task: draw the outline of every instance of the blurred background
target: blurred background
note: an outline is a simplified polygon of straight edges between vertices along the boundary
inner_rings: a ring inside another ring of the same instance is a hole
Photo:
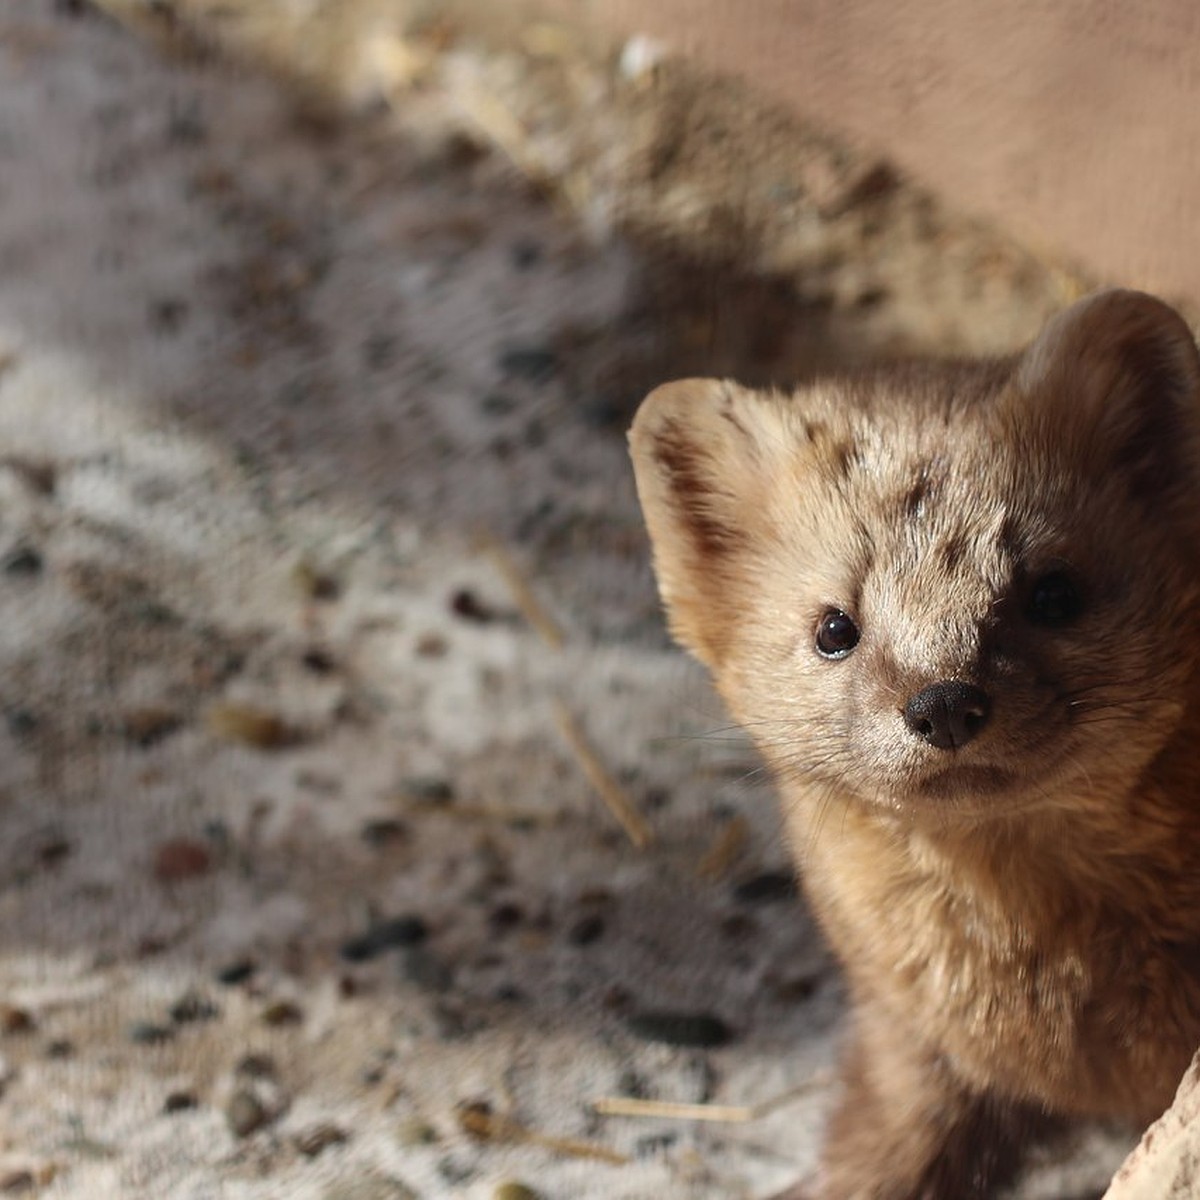
[[[1101,281],[1151,287],[1190,309],[1200,285],[1184,233],[1195,171],[1191,8],[867,3],[375,0],[6,0],[0,16],[0,1194],[361,1200],[675,1197],[762,1200],[811,1171],[832,1092],[841,986],[792,882],[770,784],[696,669],[665,637],[623,438],[640,397],[664,379],[704,373],[781,386],[888,358],[1004,353],[1025,343],[1049,315]],[[1098,1194],[1130,1145],[1131,1131],[1085,1131],[1039,1158],[1020,1196]]]

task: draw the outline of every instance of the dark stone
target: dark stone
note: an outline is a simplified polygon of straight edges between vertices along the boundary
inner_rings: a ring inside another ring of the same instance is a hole
[[[530,269],[539,263],[543,256],[543,250],[540,244],[531,238],[523,237],[513,242],[510,248],[510,260],[515,268],[522,271]]]
[[[776,998],[784,1002],[798,1002],[807,1000],[815,993],[821,981],[819,975],[803,975],[779,981],[772,989]]]
[[[505,902],[496,906],[488,916],[488,925],[494,933],[505,933],[512,929],[523,921],[525,915],[520,906],[512,902]]]
[[[739,882],[733,889],[734,899],[741,903],[760,904],[794,900],[799,895],[795,875],[791,870],[785,869],[764,872]]]
[[[313,648],[307,651],[302,655],[301,662],[306,669],[317,675],[326,675],[332,672],[336,666],[334,659],[325,651],[317,648]]]
[[[671,1149],[678,1142],[678,1134],[669,1132],[640,1137],[635,1144],[634,1152],[636,1157],[643,1158],[658,1156]]]
[[[496,611],[479,598],[475,592],[466,588],[455,590],[450,599],[449,606],[454,614],[464,620],[479,624],[485,624],[494,621],[497,615]]]
[[[366,844],[375,849],[381,849],[405,842],[409,836],[409,829],[403,822],[393,818],[384,818],[366,822],[362,827],[360,835]]]
[[[256,963],[250,959],[239,959],[220,969],[216,975],[217,982],[227,986],[234,986],[247,981],[253,976],[257,969]]]
[[[399,789],[406,798],[423,805],[440,807],[450,803],[455,799],[455,792],[450,782],[442,778],[430,776],[410,776],[401,780]]]
[[[392,918],[377,922],[363,934],[344,943],[341,948],[341,955],[346,961],[357,962],[369,960],[391,949],[413,946],[422,942],[428,937],[428,927],[421,916],[413,914]]]
[[[174,334],[181,328],[188,313],[188,306],[185,300],[173,297],[167,297],[152,302],[150,309],[150,322],[152,327],[159,332],[166,334]],[[172,124],[172,135],[174,132],[174,123]]]
[[[129,1026],[128,1035],[130,1040],[136,1044],[145,1045],[160,1045],[174,1038],[174,1031],[170,1027],[150,1022],[136,1022]]]
[[[172,1114],[192,1110],[198,1107],[198,1100],[194,1094],[186,1091],[175,1091],[168,1094],[164,1101],[163,1112],[167,1114]]]
[[[734,1037],[733,1031],[721,1018],[705,1013],[685,1013],[662,1010],[631,1014],[626,1019],[627,1026],[632,1033],[645,1040],[677,1046],[707,1048],[724,1045]]]
[[[605,923],[603,918],[597,914],[592,914],[582,918],[573,925],[568,933],[568,939],[570,943],[579,946],[586,946],[593,943],[603,936],[605,929]]]
[[[277,1068],[274,1060],[270,1055],[258,1053],[251,1053],[244,1056],[237,1064],[235,1068],[235,1073],[247,1078],[273,1080],[277,1077]]]
[[[220,1016],[221,1010],[217,1005],[196,992],[187,992],[169,1009],[169,1016],[173,1022],[180,1024],[213,1020]]]
[[[0,568],[6,576],[15,577],[32,577],[40,574],[45,566],[41,553],[33,547],[27,546],[17,546],[0,560]]]
[[[36,731],[40,723],[40,718],[30,710],[25,708],[15,708],[7,711],[5,715],[7,725],[10,732],[13,736],[20,737],[27,736]]]

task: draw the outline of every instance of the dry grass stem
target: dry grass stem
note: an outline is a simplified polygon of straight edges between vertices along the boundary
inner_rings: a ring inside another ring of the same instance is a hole
[[[484,531],[478,534],[477,542],[481,550],[489,557],[504,580],[524,618],[548,646],[556,651],[562,649],[565,639],[562,629],[537,598],[527,578],[507,548],[491,533]]]
[[[636,809],[627,794],[603,764],[587,740],[577,721],[561,702],[555,702],[555,719],[562,734],[583,772],[627,834],[631,842],[639,849],[644,849],[654,841],[654,831]]]
[[[733,1105],[674,1102],[624,1097],[603,1097],[592,1102],[593,1111],[600,1115],[642,1118],[658,1118],[730,1123],[745,1123],[761,1119],[783,1106],[806,1095],[829,1086],[834,1077],[832,1072],[820,1071],[801,1084],[767,1100],[754,1105]]]
[[[711,881],[716,881],[723,877],[742,852],[749,837],[749,825],[743,816],[737,814],[727,822],[699,863],[696,872],[698,877]]]
[[[631,1161],[628,1157],[601,1145],[579,1139],[567,1138],[544,1134],[528,1128],[509,1117],[492,1113],[481,1105],[465,1105],[458,1108],[457,1117],[461,1128],[470,1135],[482,1140],[502,1142],[516,1142],[534,1145],[572,1157],[591,1159],[617,1165],[626,1165]]]

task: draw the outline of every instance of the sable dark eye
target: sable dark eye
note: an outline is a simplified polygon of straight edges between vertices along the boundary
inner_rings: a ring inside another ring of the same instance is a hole
[[[1074,581],[1064,572],[1052,572],[1038,579],[1031,590],[1027,609],[1028,618],[1036,624],[1052,627],[1067,624],[1079,616],[1083,607],[1082,600]]]
[[[846,657],[859,642],[860,632],[853,619],[841,610],[830,609],[823,616],[817,630],[816,639],[816,648],[821,655],[830,659],[840,659]]]

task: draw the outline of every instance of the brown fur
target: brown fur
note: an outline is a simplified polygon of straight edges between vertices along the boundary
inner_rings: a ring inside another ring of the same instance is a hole
[[[1146,295],[1117,291],[1086,298],[1056,319],[1023,355],[997,362],[895,369],[779,395],[701,379],[666,385],[644,401],[630,435],[636,474],[672,632],[711,669],[719,691],[775,772],[806,893],[845,969],[853,1004],[843,1104],[830,1125],[820,1191],[828,1200],[972,1197],[1013,1169],[1016,1148],[1039,1115],[1097,1115],[1148,1121],[1165,1108],[1200,1039],[1200,361],[1190,332],[1173,310]],[[907,698],[942,679],[977,685],[992,701],[987,725],[967,744],[940,750],[905,726]],[[1029,617],[1034,581],[1067,570],[1084,604],[1078,617],[1051,628]],[[829,608],[851,614],[862,636],[840,662],[817,654],[814,633]]]

